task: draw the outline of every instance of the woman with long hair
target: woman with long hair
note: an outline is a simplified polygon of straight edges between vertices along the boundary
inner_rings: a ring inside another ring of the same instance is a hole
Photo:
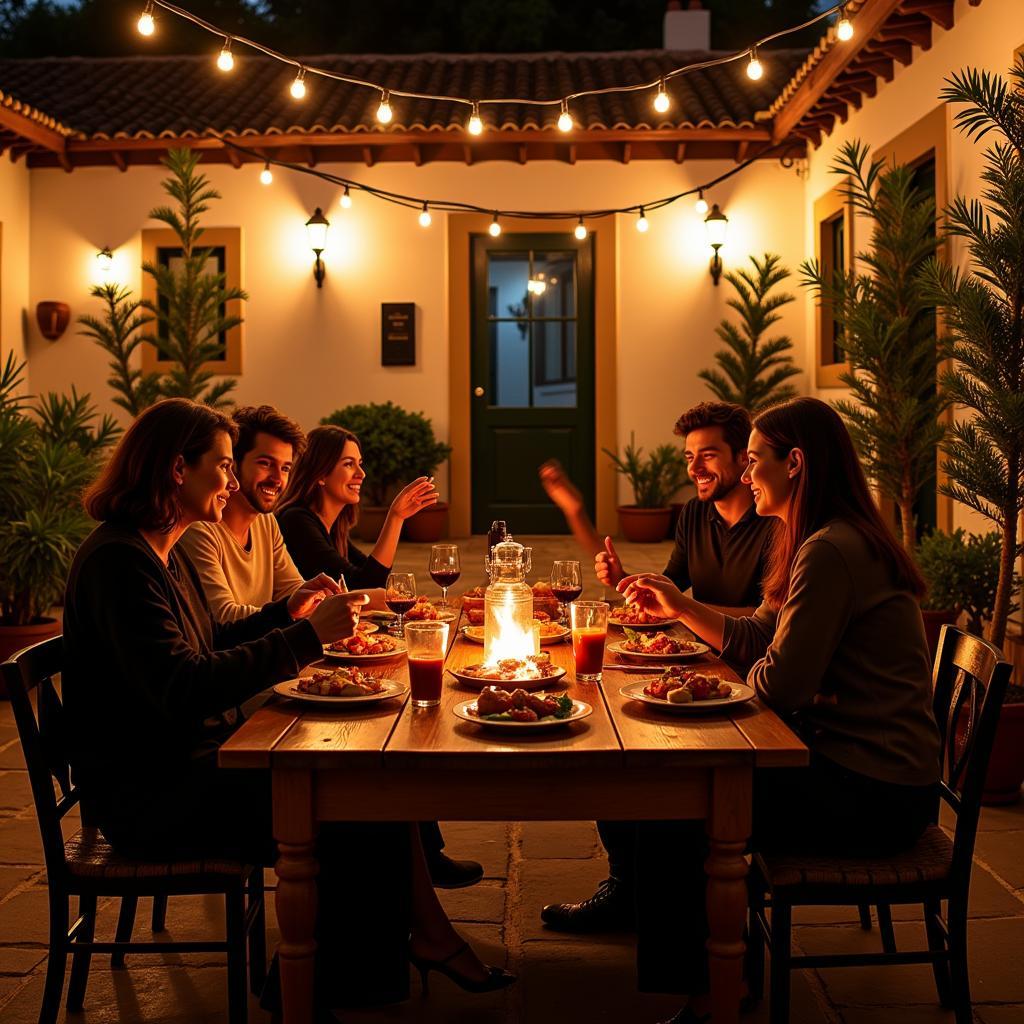
[[[757,513],[778,520],[759,607],[751,617],[734,618],[685,597],[664,577],[640,573],[618,584],[626,598],[655,613],[679,618],[743,672],[760,697],[790,723],[810,748],[809,768],[762,770],[755,775],[753,842],[759,848],[788,848],[825,853],[884,855],[911,847],[934,817],[941,748],[932,710],[930,660],[918,601],[924,590],[922,579],[876,507],[847,430],[837,412],[816,398],[798,398],[768,409],[755,418],[748,445],[748,466],[743,480],[751,486]],[[673,921],[666,919],[662,873],[653,889],[638,892],[638,969],[642,989],[689,992],[691,999],[676,1021],[702,1020],[708,1014],[704,861],[707,844],[701,823],[648,823],[641,831],[640,863],[673,863],[684,907],[672,906]]]
[[[404,521],[439,499],[432,478],[419,477],[402,489],[392,502],[375,545],[368,555],[351,543],[349,534],[357,519],[362,483],[366,479],[358,437],[341,427],[329,425],[315,428],[308,434],[306,450],[294,465],[288,485],[277,512],[279,525],[288,550],[300,573],[307,577],[324,571],[335,577],[344,574],[347,585],[353,588],[384,587],[394,559]]]
[[[84,497],[87,511],[100,523],[76,552],[65,595],[63,695],[72,730],[73,766],[86,810],[114,848],[136,857],[162,860],[224,856],[255,863],[273,864],[270,779],[266,773],[219,769],[216,749],[235,729],[239,704],[322,657],[322,644],[352,635],[365,594],[342,594],[329,576],[316,577],[290,595],[237,622],[214,622],[199,577],[177,542],[190,523],[219,521],[228,496],[239,487],[232,468],[235,425],[223,414],[185,399],[167,399],[147,409],[125,433],[102,475]],[[483,965],[455,932],[434,896],[415,832],[403,823],[334,824],[321,830],[319,1001],[323,1004],[353,1000],[386,1001],[407,996],[409,959],[446,970],[470,988],[499,988],[512,977]],[[384,887],[365,886],[366,863],[390,882]],[[357,935],[341,938],[339,922],[358,923]]]

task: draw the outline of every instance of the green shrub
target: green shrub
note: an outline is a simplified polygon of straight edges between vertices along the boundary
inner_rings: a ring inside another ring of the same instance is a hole
[[[632,433],[631,438],[621,457],[607,449],[602,449],[611,459],[617,471],[625,476],[633,489],[635,505],[641,508],[664,508],[683,482],[685,470],[685,461],[679,451],[671,444],[663,444],[654,449],[646,459],[640,458],[644,449],[635,447],[635,437]]]

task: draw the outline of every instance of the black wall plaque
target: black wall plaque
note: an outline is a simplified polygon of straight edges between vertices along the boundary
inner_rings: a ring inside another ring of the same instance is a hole
[[[414,366],[416,361],[415,346],[415,303],[381,303],[381,324],[382,336],[381,360],[382,366]]]

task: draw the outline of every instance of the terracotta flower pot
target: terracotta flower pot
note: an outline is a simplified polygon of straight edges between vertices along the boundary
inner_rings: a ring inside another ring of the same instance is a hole
[[[403,540],[421,543],[433,543],[448,535],[449,504],[444,502],[437,502],[436,504],[423,509],[405,522],[402,533]]]
[[[937,652],[939,639],[943,624],[955,625],[958,617],[957,612],[950,610],[922,610],[926,638],[932,663],[934,663]]]
[[[355,539],[365,541],[376,541],[383,526],[388,512],[388,507],[360,506],[359,517],[352,534]]]
[[[627,540],[637,543],[652,543],[664,540],[667,534],[671,513],[671,508],[643,508],[633,505],[617,507],[621,532]]]
[[[57,619],[45,618],[42,622],[21,626],[12,626],[0,625],[0,662],[5,661],[19,651],[34,644],[58,635],[61,631],[61,624]],[[7,691],[0,676],[0,697],[7,698]]]
[[[1004,704],[1001,710],[981,801],[986,805],[1002,805],[1016,803],[1021,798],[1021,786],[1024,781],[1024,703]]]

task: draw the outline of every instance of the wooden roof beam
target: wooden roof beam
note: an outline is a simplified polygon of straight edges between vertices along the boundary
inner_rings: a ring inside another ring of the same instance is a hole
[[[738,164],[743,162],[747,157],[749,151],[750,145],[749,141],[742,141],[736,144],[735,162]]]
[[[893,59],[882,54],[874,54],[866,53],[857,61],[856,71],[867,71],[887,82],[891,82],[894,77],[894,64]]]
[[[239,169],[243,162],[240,152],[230,145],[225,145],[224,149],[229,162],[234,169]]]
[[[685,159],[687,144],[686,142],[679,142],[676,147],[675,156],[675,162],[679,164],[683,163]]]
[[[880,53],[891,57],[904,66],[909,66],[913,59],[913,46],[908,42],[902,40],[892,39],[887,40],[881,39],[875,39],[869,45],[867,50],[871,53]]]
[[[632,151],[632,144],[628,142],[622,143],[621,151],[621,155],[620,159],[623,164],[627,164],[630,162]]]
[[[123,173],[127,171],[127,161],[124,153],[118,150],[113,150],[111,153],[112,160],[116,167]]]
[[[64,153],[66,147],[66,139],[60,132],[6,106],[0,105],[0,129],[5,129],[36,145],[58,154]]]
[[[372,167],[375,162],[375,155],[372,147],[365,145],[361,147],[362,149],[362,155],[364,162],[367,167]]]
[[[925,20],[903,25],[888,25],[879,33],[879,39],[883,41],[894,40],[901,40],[920,47],[924,50],[930,49],[932,44],[931,33],[931,23]]]
[[[955,21],[954,8],[954,0],[903,0],[900,6],[900,11],[906,13],[923,14],[935,24],[946,30],[952,29]]]

